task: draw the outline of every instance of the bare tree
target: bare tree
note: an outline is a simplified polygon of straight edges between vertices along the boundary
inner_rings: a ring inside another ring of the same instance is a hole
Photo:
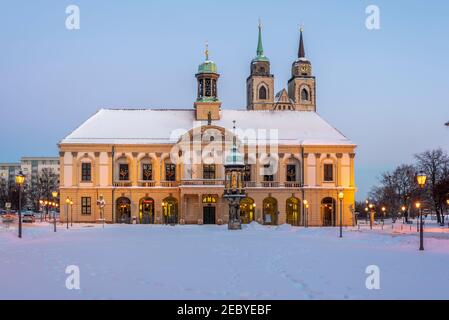
[[[5,178],[1,176],[0,181],[0,208],[4,208],[6,203],[9,201],[8,190],[8,184]]]
[[[414,179],[416,170],[414,166],[410,165],[401,165],[391,172],[383,173],[379,179],[379,185],[372,188],[369,195],[370,199],[378,206],[385,206],[389,215],[396,217],[404,205],[407,208],[405,218],[407,222],[413,207],[413,203],[419,193]]]
[[[441,199],[439,193],[440,193],[438,185],[447,178],[449,170],[449,157],[441,148],[414,155],[417,161],[417,165],[419,169],[426,173],[428,180],[426,191],[426,195],[428,196],[434,211],[436,212],[438,222],[442,224],[442,218],[441,218],[444,208],[444,204]]]
[[[59,186],[59,177],[57,173],[53,169],[49,168],[44,168],[39,174],[37,181],[37,183],[29,183],[26,188],[27,200],[33,204],[35,211],[37,211],[39,207],[39,200],[52,200],[52,192],[58,190]]]

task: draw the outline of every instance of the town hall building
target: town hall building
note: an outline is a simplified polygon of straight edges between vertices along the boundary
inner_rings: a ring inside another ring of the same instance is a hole
[[[286,223],[296,226],[338,226],[341,208],[344,225],[353,225],[355,193],[354,162],[356,145],[322,118],[316,111],[316,83],[311,64],[305,53],[303,29],[300,34],[298,56],[293,63],[287,88],[275,93],[274,76],[271,72],[269,58],[264,55],[260,25],[256,57],[250,62],[250,74],[246,81],[247,103],[246,109],[222,108],[219,96],[219,76],[217,65],[210,59],[207,49],[205,61],[199,66],[197,74],[197,98],[192,107],[184,109],[101,109],[59,143],[61,220],[71,219],[75,222],[99,222],[104,218],[108,223],[169,224],[227,224],[229,207],[223,196],[225,184],[223,163],[233,141],[237,141],[240,153],[244,155],[245,165],[242,183],[247,196],[240,201],[240,212],[242,223],[256,222],[267,225],[278,225]],[[104,199],[104,207],[97,204],[99,199]]]

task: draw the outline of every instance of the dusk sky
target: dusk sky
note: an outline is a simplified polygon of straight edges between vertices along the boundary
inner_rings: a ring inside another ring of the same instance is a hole
[[[219,95],[225,108],[246,108],[245,85],[251,60],[256,54],[258,18],[263,20],[263,39],[265,54],[270,58],[277,91],[285,87],[291,74],[291,65],[297,55],[300,24],[304,24],[306,55],[312,62],[317,82],[317,112],[357,144],[356,177],[359,192],[357,198],[361,200],[383,171],[392,169],[398,164],[411,162],[415,153],[438,147],[449,151],[449,128],[443,126],[449,119],[449,3],[440,0],[426,1],[299,1],[235,1],[90,1],[76,0],[2,1],[0,15],[0,105],[1,111],[0,162],[16,162],[23,156],[58,156],[57,143],[100,108],[192,108],[196,93],[195,74],[198,66],[204,59],[204,42],[208,40],[211,59],[217,63],[221,77],[219,81]],[[72,4],[78,5],[81,12],[80,30],[69,30],[65,28],[66,7]],[[377,5],[380,9],[380,30],[368,30],[365,26],[367,5]]]

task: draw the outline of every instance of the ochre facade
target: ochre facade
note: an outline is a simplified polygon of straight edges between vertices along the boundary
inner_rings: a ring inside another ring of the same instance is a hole
[[[274,151],[268,150],[269,165],[277,168],[276,172],[266,173],[267,164],[258,148],[253,154],[243,140],[240,144],[241,153],[245,154],[245,191],[247,196],[240,204],[242,223],[256,222],[268,225],[277,225],[288,223],[298,226],[335,226],[339,224],[341,215],[343,224],[349,226],[354,224],[354,206],[356,189],[354,174],[355,145],[350,142],[339,143],[344,137],[315,114],[316,107],[315,78],[312,74],[311,63],[305,57],[302,31],[298,59],[292,64],[292,76],[287,89],[274,96],[274,76],[270,74],[270,62],[263,54],[260,26],[257,56],[251,63],[251,74],[247,80],[248,104],[244,114],[223,110],[217,94],[217,82],[219,77],[215,63],[209,60],[208,52],[196,75],[198,82],[198,97],[192,109],[192,118],[201,122],[199,139],[201,143],[210,138],[205,136],[208,128],[229,133],[229,117],[244,118],[247,123],[258,117],[268,129],[273,124],[270,117],[278,119],[277,126],[281,136],[287,131],[291,134],[297,127],[298,133],[313,120],[328,131],[334,132],[338,139],[328,140],[323,138],[320,129],[304,129],[302,135],[306,137],[283,138]],[[101,221],[103,212],[107,223],[178,224],[227,224],[229,207],[224,197],[224,168],[222,163],[191,163],[174,162],[171,156],[181,140],[160,143],[157,138],[165,138],[161,129],[152,136],[133,137],[119,138],[120,134],[115,132],[100,139],[96,136],[77,138],[77,132],[60,142],[60,179],[61,219],[93,223]],[[133,111],[103,111],[104,115],[123,115],[125,120]],[[166,117],[190,117],[190,112],[185,110]],[[149,126],[152,121],[159,122],[153,117],[161,114],[149,111]],[[106,204],[102,211],[96,203],[102,196]],[[192,148],[197,141],[193,138],[187,141],[187,148]],[[114,124],[99,121],[99,129]],[[298,119],[299,123],[288,123],[289,118]],[[287,115],[287,122],[283,122],[279,114]],[[145,111],[138,111],[137,122],[141,114],[146,115]],[[138,124],[125,123],[131,129]],[[337,196],[342,192],[344,196],[343,201]],[[73,205],[66,204],[66,199],[73,201]],[[90,120],[79,129],[91,124]]]

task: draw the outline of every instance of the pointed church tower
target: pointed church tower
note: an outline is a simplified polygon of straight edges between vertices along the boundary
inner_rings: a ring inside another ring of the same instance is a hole
[[[219,75],[217,71],[217,67],[215,63],[209,59],[209,54],[208,45],[206,42],[205,61],[199,67],[196,75],[198,86],[197,101],[193,104],[196,111],[196,120],[203,121],[220,120],[220,115],[221,103],[218,98],[217,85]]]
[[[292,64],[292,76],[288,83],[288,94],[291,100],[293,100],[297,111],[316,111],[316,80],[314,76],[312,76],[312,63],[306,58],[305,51],[303,31],[305,31],[301,27],[300,34],[300,40],[298,52],[298,59]]]
[[[258,42],[256,56],[251,62],[250,75],[247,79],[247,110],[270,110],[273,108],[274,98],[274,76],[270,72],[270,61],[264,54],[262,39],[262,28],[260,20],[259,23],[259,27]]]

